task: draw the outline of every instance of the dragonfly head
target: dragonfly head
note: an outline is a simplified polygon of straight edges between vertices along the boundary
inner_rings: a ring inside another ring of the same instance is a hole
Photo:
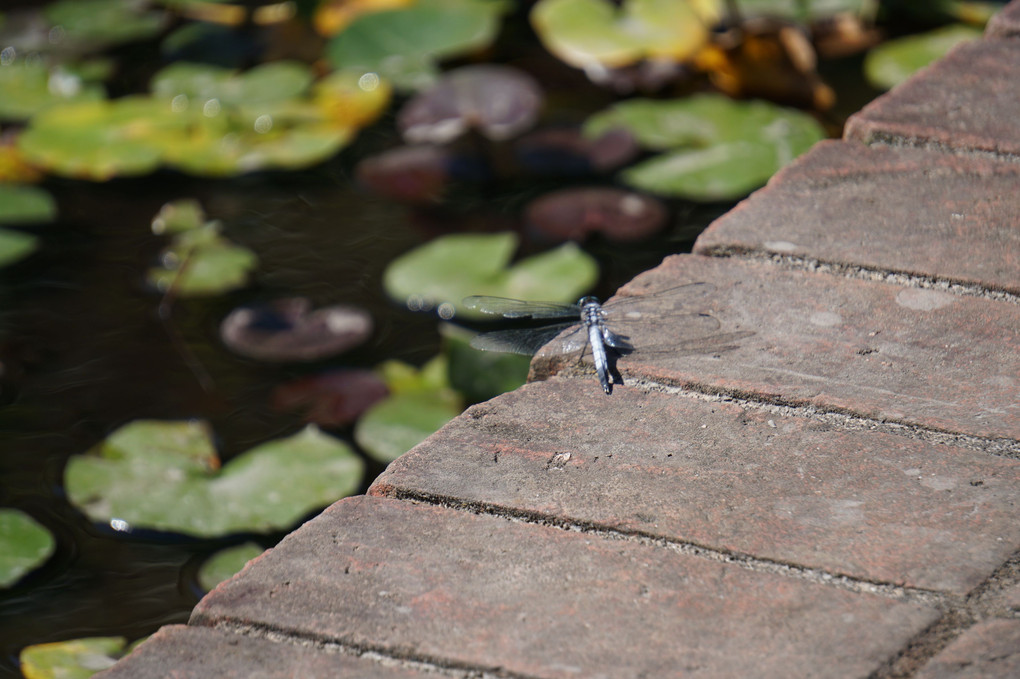
[[[599,305],[599,301],[597,297],[593,296],[584,296],[578,300],[578,307],[584,308],[593,305]]]

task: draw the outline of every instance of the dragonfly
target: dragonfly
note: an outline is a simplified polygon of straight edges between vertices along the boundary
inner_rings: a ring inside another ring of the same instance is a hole
[[[685,337],[707,338],[719,329],[719,321],[708,313],[692,311],[691,307],[714,288],[710,283],[689,283],[639,296],[620,296],[602,305],[596,297],[586,296],[571,304],[552,302],[537,302],[490,296],[469,296],[462,301],[465,307],[508,319],[538,322],[540,326],[497,330],[479,333],[470,342],[475,349],[531,355],[562,333],[553,351],[567,353],[591,347],[594,365],[602,388],[607,395],[612,393],[613,383],[622,381],[615,369],[615,359],[638,350],[631,342],[631,335],[645,328],[668,322],[675,323],[679,333],[675,338],[678,342]]]

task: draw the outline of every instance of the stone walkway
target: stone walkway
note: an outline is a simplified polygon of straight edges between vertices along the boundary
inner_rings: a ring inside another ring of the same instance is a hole
[[[548,355],[533,362],[534,384],[474,407],[389,467],[365,496],[339,501],[199,602],[188,626],[167,626],[101,678],[169,677],[676,677],[1020,677],[1020,87],[1020,0],[994,19],[984,40],[966,45],[851,118],[844,140],[822,143],[701,235],[693,255],[673,256],[623,289],[637,295],[695,280],[712,283],[704,304],[722,324],[714,351],[635,354],[619,361],[626,384],[605,397],[587,366],[561,365]],[[665,325],[635,340],[645,347],[669,343],[678,330]]]

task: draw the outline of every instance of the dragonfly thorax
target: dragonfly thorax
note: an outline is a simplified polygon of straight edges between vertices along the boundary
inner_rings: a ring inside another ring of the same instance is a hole
[[[600,303],[596,297],[592,296],[585,296],[578,301],[578,305],[581,309],[581,320],[587,325],[591,325],[597,323],[603,319],[605,315]]]

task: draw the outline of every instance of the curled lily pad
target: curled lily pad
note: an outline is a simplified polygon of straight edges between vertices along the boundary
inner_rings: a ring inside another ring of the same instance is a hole
[[[433,359],[419,370],[398,361],[389,361],[380,366],[379,370],[391,394],[375,405],[359,420],[355,429],[355,440],[373,459],[385,463],[392,461],[422,441],[462,411],[462,404],[458,395],[449,385],[447,363],[444,357],[440,356]]]
[[[708,41],[710,27],[720,16],[720,3],[713,0],[625,0],[618,6],[609,0],[540,0],[531,11],[531,22],[546,48],[566,63],[581,68],[594,75],[611,68],[625,66],[647,58],[683,61],[691,57]]]
[[[206,591],[210,591],[220,583],[228,579],[238,572],[250,561],[263,553],[264,549],[259,545],[253,542],[247,542],[218,551],[206,560],[199,569],[198,580],[201,587]]]
[[[639,147],[630,132],[622,128],[613,128],[594,138],[589,138],[575,128],[552,128],[527,134],[515,142],[515,153],[520,163],[531,172],[555,175],[601,172],[617,168],[633,160],[639,152]]]
[[[446,143],[473,128],[492,141],[508,139],[533,126],[542,105],[542,93],[536,81],[528,75],[514,68],[496,65],[476,65],[461,68],[444,75],[437,83],[408,101],[397,116],[397,125],[404,139],[411,143]]]
[[[979,38],[983,35],[980,29],[963,24],[953,24],[919,35],[913,35],[888,41],[876,47],[869,52],[864,62],[864,72],[869,82],[874,86],[881,89],[889,89],[904,81],[923,67],[943,56],[951,49],[962,42]]]
[[[593,284],[598,274],[596,261],[573,244],[569,243],[509,265],[518,243],[516,235],[510,232],[494,234],[453,234],[438,238],[392,261],[384,273],[383,286],[389,296],[410,306],[439,306],[441,315],[473,314],[461,306],[462,298],[474,294],[486,294],[527,299],[548,299],[552,301],[573,301]]]
[[[305,298],[284,298],[263,305],[242,307],[231,312],[221,323],[221,338],[233,352],[258,360],[276,362],[317,360],[343,352],[364,342],[372,333],[372,320],[368,313],[355,307],[340,305],[313,309],[310,301]]]
[[[487,46],[495,39],[499,26],[499,17],[506,9],[503,3],[486,0],[421,0],[404,8],[360,15],[329,42],[327,49],[328,59],[339,69],[358,69],[364,72],[376,72],[402,90],[416,90],[427,86],[435,80],[438,72],[438,61]]]
[[[525,218],[529,226],[546,236],[561,240],[581,241],[592,232],[602,232],[608,239],[618,241],[638,240],[656,232],[665,224],[668,214],[664,205],[654,198],[637,193],[609,187],[567,189],[542,196],[526,207]]]
[[[312,511],[355,491],[360,485],[364,464],[348,446],[310,425],[294,436],[267,442],[234,458],[220,468],[208,425],[198,422],[170,422],[142,420],[125,425],[87,453],[70,458],[63,478],[70,501],[95,521],[106,523],[121,531],[141,528],[209,537],[241,532],[282,530]]]
[[[161,266],[150,269],[147,275],[148,282],[162,292],[173,289],[176,294],[184,296],[197,296],[218,294],[244,286],[258,262],[257,255],[247,248],[234,244],[220,234],[219,222],[212,221],[198,228],[177,233],[172,242],[161,254]]]
[[[448,169],[451,161],[451,152],[443,147],[428,145],[398,147],[364,159],[358,163],[355,173],[358,184],[382,196],[408,203],[430,203],[438,201],[446,187],[449,177]]]
[[[301,378],[278,386],[273,391],[273,404],[275,409],[288,411],[299,410],[304,411],[306,421],[325,427],[337,427],[349,425],[368,409],[388,395],[388,389],[385,383],[375,372],[367,370],[335,370],[310,377]]]
[[[585,132],[595,136],[615,127],[627,128],[646,148],[669,151],[624,170],[621,178],[631,186],[651,193],[707,201],[736,199],[764,184],[770,176],[825,136],[822,126],[809,115],[761,101],[737,102],[718,95],[699,95],[690,98],[660,101],[636,99],[623,102],[595,115],[586,123]]]
[[[56,542],[50,532],[27,514],[16,509],[0,508],[0,588],[10,587],[26,574],[46,562],[54,552]]]
[[[29,646],[22,649],[20,656],[21,670],[24,675],[33,679],[85,679],[112,666],[122,657],[127,654],[134,645],[129,648],[126,639],[122,637],[91,637]]]

